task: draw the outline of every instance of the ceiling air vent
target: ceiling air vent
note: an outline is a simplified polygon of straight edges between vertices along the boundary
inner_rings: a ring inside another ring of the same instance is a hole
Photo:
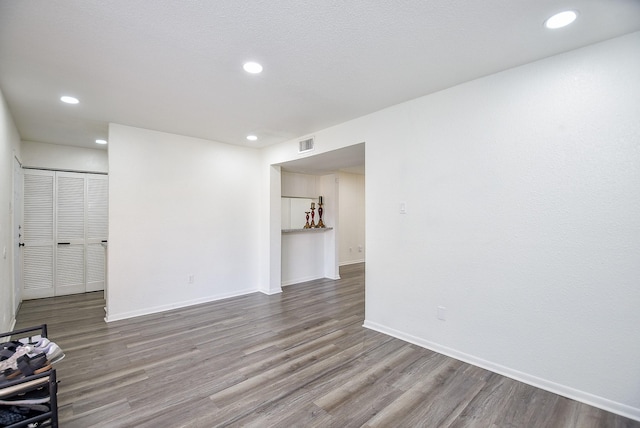
[[[301,153],[311,151],[314,149],[314,140],[312,136],[311,138],[300,141],[299,142],[299,153]]]

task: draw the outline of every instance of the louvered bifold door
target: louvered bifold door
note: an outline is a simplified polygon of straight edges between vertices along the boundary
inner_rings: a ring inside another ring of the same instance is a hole
[[[56,249],[55,295],[64,295],[85,292],[85,193],[85,178],[84,174],[57,172],[56,177],[56,206],[57,210]]]
[[[108,234],[108,176],[88,175],[87,178],[87,257],[86,272],[87,278],[86,291],[96,291],[103,290],[105,285],[105,272],[106,250]]]
[[[31,299],[54,296],[54,172],[48,171],[24,170],[24,234],[23,265],[23,299]]]

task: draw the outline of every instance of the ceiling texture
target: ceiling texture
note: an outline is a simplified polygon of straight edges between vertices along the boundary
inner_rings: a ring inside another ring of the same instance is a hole
[[[93,142],[99,138],[107,139],[109,122],[258,148],[295,138],[418,97],[480,77],[614,37],[640,30],[640,0],[349,0],[217,0],[213,1],[143,0],[0,0],[0,87],[23,140],[104,149]],[[578,11],[578,20],[567,28],[550,31],[542,24],[550,15],[569,8]],[[242,64],[248,60],[262,63],[264,72],[254,76],[243,71]],[[72,95],[81,101],[75,106],[59,102],[61,95]],[[253,143],[245,137],[254,133],[259,139]]]

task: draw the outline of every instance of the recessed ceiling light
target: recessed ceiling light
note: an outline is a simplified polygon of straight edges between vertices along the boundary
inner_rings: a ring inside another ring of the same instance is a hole
[[[253,74],[257,74],[262,72],[263,68],[259,63],[253,62],[246,62],[243,66],[244,70],[249,73]]]
[[[70,104],[78,104],[79,102],[80,101],[76,98],[71,96],[62,96],[60,99],[62,102]]]
[[[545,26],[550,29],[556,29],[564,27],[572,23],[577,17],[577,12],[570,10],[566,11],[563,11],[552,16],[545,21]]]
[[[247,140],[252,141],[257,141],[258,139],[259,138],[255,135],[248,135],[246,138]]]
[[[95,140],[95,143],[99,144],[104,145],[108,143],[106,140],[102,139],[99,139]]]

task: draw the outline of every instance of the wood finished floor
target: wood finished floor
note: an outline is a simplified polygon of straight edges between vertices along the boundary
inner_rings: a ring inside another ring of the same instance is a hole
[[[22,302],[17,328],[43,323],[49,324],[49,337],[63,348],[67,357],[58,364],[60,422],[62,428],[115,427],[453,427],[640,427],[640,423],[552,394],[362,327],[364,316],[364,265],[354,265],[341,268],[341,281],[321,280],[285,287],[283,294],[270,296],[259,293],[118,322],[105,324],[102,292]]]

